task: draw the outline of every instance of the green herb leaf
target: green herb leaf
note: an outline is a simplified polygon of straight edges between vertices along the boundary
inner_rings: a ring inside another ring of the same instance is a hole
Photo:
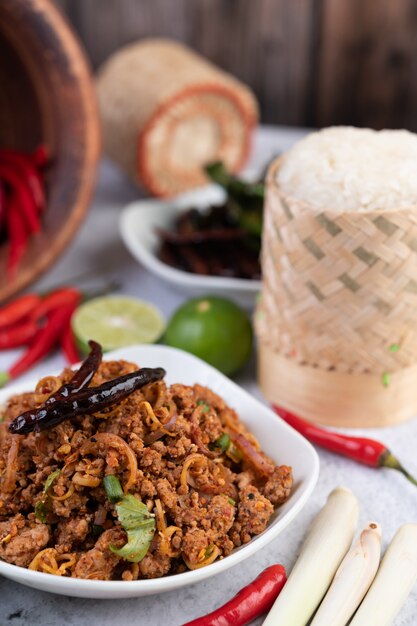
[[[215,447],[219,448],[223,451],[221,452],[226,452],[229,448],[231,444],[231,441],[230,437],[227,433],[223,433],[214,443]]]
[[[135,530],[145,522],[151,520],[154,524],[154,515],[149,512],[145,504],[131,494],[129,494],[124,496],[122,500],[116,505],[116,509],[120,523],[126,531]]]
[[[46,523],[49,510],[45,497],[44,497],[36,503],[34,511],[35,513],[35,517],[40,521],[43,523]]]
[[[116,505],[116,509],[120,523],[127,533],[127,543],[120,548],[110,547],[113,552],[119,556],[131,562],[138,562],[142,560],[149,549],[150,545],[155,533],[155,522],[154,515],[150,513],[145,505],[133,495],[129,494],[124,496],[120,502]]]
[[[205,413],[209,411],[210,407],[206,402],[202,400],[198,400],[197,405],[200,406],[204,406],[204,408],[203,412]]]
[[[389,346],[389,351],[392,353],[397,353],[400,349],[400,345],[396,343],[394,343]]]
[[[236,503],[235,500],[230,497],[228,499],[229,504],[232,504],[230,505],[235,506]]]
[[[155,533],[155,516],[149,512],[145,504],[131,494],[124,495],[119,481],[117,477],[113,475],[109,475],[104,478],[103,483],[108,498],[115,506],[119,522],[123,528],[127,533],[127,543],[119,549],[112,545],[109,547],[114,553],[128,561],[137,563],[143,559],[149,549],[150,545]]]
[[[48,476],[45,482],[43,492],[45,494],[47,494],[52,485],[55,480],[55,479],[59,477],[61,473],[61,470],[55,470]]]
[[[120,548],[115,548],[115,546],[111,545],[110,546],[111,551],[127,561],[135,563],[139,562],[144,558],[148,551],[155,532],[155,523],[152,518],[141,524],[141,526],[135,530],[127,531],[128,542]]]
[[[103,484],[107,497],[111,503],[115,504],[121,500],[122,500],[124,496],[122,488],[119,480],[116,476],[112,475],[106,475],[103,480]]]
[[[382,384],[384,387],[388,387],[391,381],[391,376],[388,372],[384,372],[382,375],[381,380]]]

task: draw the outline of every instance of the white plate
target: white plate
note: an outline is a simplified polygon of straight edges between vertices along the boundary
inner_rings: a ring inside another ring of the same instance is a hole
[[[319,470],[318,456],[310,444],[269,409],[221,373],[201,360],[185,352],[165,346],[152,345],[128,347],[106,354],[106,359],[125,359],[143,366],[154,367],[163,366],[167,372],[166,379],[169,384],[176,382],[190,385],[197,383],[210,387],[237,411],[242,420],[256,436],[265,452],[278,464],[287,464],[293,466],[294,478],[294,488],[288,501],[276,511],[272,521],[264,532],[245,545],[235,550],[227,557],[203,568],[157,579],[133,581],[102,581],[65,578],[29,570],[0,561],[0,574],[22,584],[41,590],[70,596],[102,599],[136,597],[160,593],[189,585],[226,570],[249,557],[277,537],[299,513],[309,498],[317,481]],[[0,403],[4,403],[8,396],[27,390],[32,386],[16,384],[0,392]],[[32,389],[37,383],[34,379]]]
[[[160,243],[156,232],[156,228],[170,229],[176,215],[191,207],[204,208],[213,203],[218,204],[224,200],[225,194],[221,188],[215,185],[211,185],[176,197],[169,200],[146,199],[132,203],[123,209],[119,223],[122,239],[133,256],[151,272],[190,296],[199,296],[211,293],[218,295],[226,295],[232,298],[244,307],[253,307],[256,296],[260,289],[260,281],[256,280],[246,279],[198,275],[171,267],[163,262],[158,258],[157,253]]]

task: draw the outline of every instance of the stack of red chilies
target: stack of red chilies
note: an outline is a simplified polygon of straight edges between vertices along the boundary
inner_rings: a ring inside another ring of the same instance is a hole
[[[60,344],[69,364],[75,363],[80,359],[70,324],[72,315],[82,299],[82,293],[75,287],[62,287],[42,296],[35,294],[28,294],[18,298],[8,305],[0,308],[0,350],[5,350],[25,346],[26,348],[13,365],[5,372],[0,372],[0,386],[17,377],[25,372],[45,357]]]
[[[0,149],[0,233],[6,233],[9,244],[7,264],[7,273],[10,280],[14,277],[20,261],[26,250],[30,237],[40,232],[41,226],[41,216],[46,204],[44,170],[48,163],[48,155],[45,147],[41,145],[32,154],[9,149]]]

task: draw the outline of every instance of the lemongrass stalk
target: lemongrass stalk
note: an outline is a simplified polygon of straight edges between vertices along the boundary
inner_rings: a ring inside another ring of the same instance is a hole
[[[340,487],[330,493],[326,504],[316,517],[302,547],[301,552],[289,577],[287,582],[264,622],[264,626],[305,626],[313,614],[328,589],[336,571],[350,547],[357,525],[359,508],[357,500],[350,490]]]
[[[417,579],[417,524],[406,524],[399,528],[385,554],[375,579],[352,621],[350,626],[390,626],[404,603]]]
[[[331,585],[310,626],[345,626],[362,601],[376,575],[380,561],[381,553],[381,530],[379,525],[372,522],[362,531],[358,540],[345,557],[336,573]]]

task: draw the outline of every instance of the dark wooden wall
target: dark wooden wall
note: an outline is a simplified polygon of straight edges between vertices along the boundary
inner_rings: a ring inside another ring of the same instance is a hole
[[[417,0],[57,0],[78,32],[96,68],[110,53],[127,42],[146,36],[168,36],[183,41],[216,63],[252,86],[261,104],[263,122],[271,123],[318,126],[343,123],[375,127],[404,127],[417,131]]]

